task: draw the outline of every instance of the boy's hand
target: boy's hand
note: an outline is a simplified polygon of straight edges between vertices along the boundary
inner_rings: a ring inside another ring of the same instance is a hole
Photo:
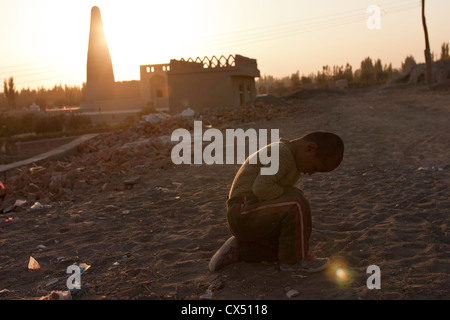
[[[246,197],[244,203],[245,206],[250,206],[258,203],[259,202],[257,197],[255,196],[251,197]]]

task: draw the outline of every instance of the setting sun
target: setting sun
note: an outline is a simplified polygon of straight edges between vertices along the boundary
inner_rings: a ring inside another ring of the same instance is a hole
[[[190,39],[199,32],[196,21],[200,19],[197,8],[193,6],[188,2],[177,2],[175,9],[170,1],[163,2],[144,2],[138,5],[133,2],[125,7],[116,3],[104,8],[100,7],[102,14],[105,32],[114,66],[114,70],[118,80],[139,79],[139,65],[154,63],[168,63],[171,58],[182,58],[186,54],[193,51],[192,44]]]

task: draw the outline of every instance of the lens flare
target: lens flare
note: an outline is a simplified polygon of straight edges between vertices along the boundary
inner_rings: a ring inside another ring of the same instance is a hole
[[[334,282],[337,286],[343,288],[348,286],[351,284],[354,277],[353,273],[347,265],[347,264],[342,258],[340,259],[336,259],[334,262],[332,259],[332,262],[329,268],[328,275],[329,279]]]
[[[341,282],[345,282],[349,280],[349,276],[347,271],[343,268],[337,268],[335,272],[335,274],[337,281]]]

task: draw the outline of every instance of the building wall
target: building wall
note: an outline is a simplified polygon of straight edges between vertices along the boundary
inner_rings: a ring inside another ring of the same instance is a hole
[[[169,104],[171,113],[177,113],[181,112],[188,107],[196,111],[201,111],[206,109],[223,108],[233,108],[246,105],[252,105],[256,96],[255,77],[259,77],[259,72],[255,59],[251,59],[237,55],[233,59],[221,57],[221,59],[216,58],[203,60],[196,59],[195,61],[191,59],[184,61],[171,60],[170,67],[168,74],[168,85],[171,90],[169,97]]]
[[[235,106],[249,106],[253,105],[256,95],[256,91],[255,82],[253,77],[241,76],[232,76],[231,79],[232,84],[233,104]]]
[[[115,98],[118,99],[134,99],[141,98],[141,82],[138,80],[132,80],[130,81],[125,81],[115,82]]]
[[[145,106],[153,107],[157,110],[169,110],[169,97],[170,93],[168,83],[168,78],[167,74],[170,69],[170,64],[155,64],[153,65],[144,65],[140,67],[140,72],[141,96],[143,100]]]
[[[175,113],[181,112],[188,107],[196,111],[200,111],[205,109],[222,108],[232,107],[235,103],[233,97],[233,89],[230,75],[227,75],[222,72],[204,72],[200,73],[169,74],[168,85],[173,89],[169,98],[170,112]]]

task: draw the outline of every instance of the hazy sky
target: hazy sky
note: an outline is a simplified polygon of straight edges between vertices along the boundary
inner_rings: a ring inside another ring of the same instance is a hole
[[[100,7],[116,80],[139,80],[139,65],[167,63],[172,59],[238,54],[257,59],[259,70],[264,74],[279,77],[288,76],[297,71],[304,75],[321,70],[324,65],[345,65],[348,61],[356,71],[365,57],[380,58],[383,64],[392,63],[393,67],[399,67],[407,55],[413,55],[417,62],[423,62],[425,45],[421,17],[421,0],[320,0],[316,1],[296,0],[125,0],[0,0],[0,80],[13,76],[18,89],[43,87],[50,88],[56,84],[80,85],[86,81],[86,63],[91,9],[94,5]],[[439,57],[442,42],[450,42],[450,0],[426,0],[426,15],[431,49]],[[373,13],[365,12],[370,5],[377,5],[381,10],[380,29],[369,29],[366,23]]]

